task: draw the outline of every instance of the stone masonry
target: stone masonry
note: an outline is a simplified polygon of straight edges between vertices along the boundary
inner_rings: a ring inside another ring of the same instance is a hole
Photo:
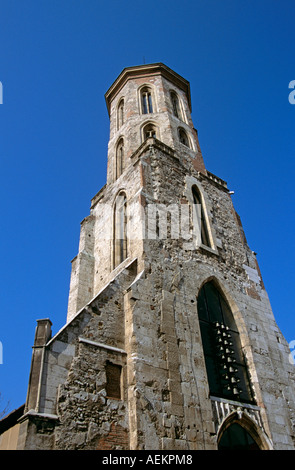
[[[295,397],[294,390],[294,366],[289,363],[289,348],[274,318],[255,255],[247,243],[240,219],[234,208],[226,182],[206,170],[197,135],[191,117],[190,84],[162,63],[125,68],[105,94],[110,120],[110,134],[106,185],[92,198],[90,214],[82,221],[79,251],[73,262],[66,325],[52,338],[50,319],[38,320],[25,410],[21,420],[17,449],[196,450],[217,449],[222,433],[233,423],[237,423],[247,431],[261,449],[281,449],[294,450]],[[198,313],[198,294],[207,282],[212,283],[225,300],[233,315],[249,377],[253,400],[248,402],[211,395]],[[193,188],[200,194],[203,218],[194,218]],[[206,226],[208,239],[206,243],[201,238],[201,228]]]

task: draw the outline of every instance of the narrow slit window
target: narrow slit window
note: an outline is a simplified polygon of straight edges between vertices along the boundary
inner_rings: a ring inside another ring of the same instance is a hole
[[[151,90],[148,88],[144,88],[141,92],[142,110],[142,114],[146,114],[153,113],[153,103]]]
[[[194,207],[194,209],[199,222],[199,226],[201,234],[201,240],[202,244],[211,247],[211,246],[207,224],[203,205],[200,193],[196,186],[193,186],[192,191]]]
[[[122,99],[119,104],[117,114],[117,128],[119,131],[120,127],[124,124],[124,100]]]
[[[170,95],[172,104],[172,108],[174,116],[178,118],[178,119],[182,119],[182,115],[180,107],[179,99],[176,93],[175,92],[171,92]]]
[[[153,113],[153,110],[152,97],[150,92],[148,92],[148,103],[149,113]]]
[[[122,139],[117,146],[116,153],[116,179],[123,173],[124,167],[124,142]]]
[[[117,197],[114,212],[114,267],[122,263],[127,257],[127,202],[125,193],[120,193]]]

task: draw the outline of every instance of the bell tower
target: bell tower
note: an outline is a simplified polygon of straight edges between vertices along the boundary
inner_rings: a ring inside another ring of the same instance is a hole
[[[248,245],[239,216],[236,212],[226,182],[206,169],[191,115],[191,99],[189,82],[162,63],[125,68],[107,91],[105,97],[110,120],[110,131],[106,185],[92,198],[90,213],[82,222],[79,251],[72,264],[67,323],[52,339],[45,338],[41,346],[35,344],[26,410],[23,425],[22,443],[22,448],[41,447],[60,449],[202,450],[219,449],[294,449],[294,366],[290,363],[288,346],[275,321],[255,255]],[[41,427],[43,435],[37,435]]]
[[[124,69],[105,95],[110,119],[110,135],[108,159],[109,164],[108,173],[108,183],[115,181],[123,168],[126,168],[130,162],[131,155],[140,148],[147,138],[152,137],[162,142],[185,156],[190,155],[192,165],[198,170],[205,170],[199,146],[197,133],[193,126],[191,115],[191,106],[190,87],[187,81],[163,64],[153,64]]]
[[[161,182],[154,182],[159,188],[154,187],[151,193],[145,186],[146,158],[138,158],[156,149],[161,149],[178,160],[189,176],[191,170],[207,175],[196,131],[191,118],[191,99],[189,82],[162,63],[125,68],[105,95],[110,121],[110,135],[108,150],[107,182],[104,188],[92,199],[91,215],[82,221],[79,251],[73,262],[69,301],[68,320],[96,294],[122,258],[129,258],[138,257],[138,251],[146,236],[147,230],[152,229],[142,218],[142,210],[145,206],[146,197],[152,202],[167,204],[167,201],[157,195]],[[116,238],[123,229],[119,227],[115,218],[112,196],[115,193],[121,194],[121,204],[126,195],[125,187],[129,187],[128,207],[129,213],[129,238],[124,243],[126,256],[118,254],[116,249],[120,244]],[[177,204],[181,201],[174,198],[172,202]],[[141,222],[135,225],[133,221],[138,221],[138,216]],[[130,194],[138,194],[134,200]],[[97,209],[102,215],[96,217]],[[99,227],[99,218],[103,226]],[[167,159],[166,153],[162,158]]]

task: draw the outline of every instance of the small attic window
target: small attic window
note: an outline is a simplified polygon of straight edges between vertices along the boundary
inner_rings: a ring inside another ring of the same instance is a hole
[[[152,124],[148,124],[143,128],[143,132],[144,140],[145,140],[151,137],[154,138],[156,138],[156,127]]]
[[[179,141],[184,145],[189,148],[190,148],[189,138],[188,138],[187,134],[184,129],[180,128],[178,131]]]

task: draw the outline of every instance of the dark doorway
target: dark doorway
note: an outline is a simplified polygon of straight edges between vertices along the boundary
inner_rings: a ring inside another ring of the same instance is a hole
[[[236,423],[233,423],[223,432],[220,440],[218,446],[218,450],[261,450],[257,444],[250,434],[243,427]]]

